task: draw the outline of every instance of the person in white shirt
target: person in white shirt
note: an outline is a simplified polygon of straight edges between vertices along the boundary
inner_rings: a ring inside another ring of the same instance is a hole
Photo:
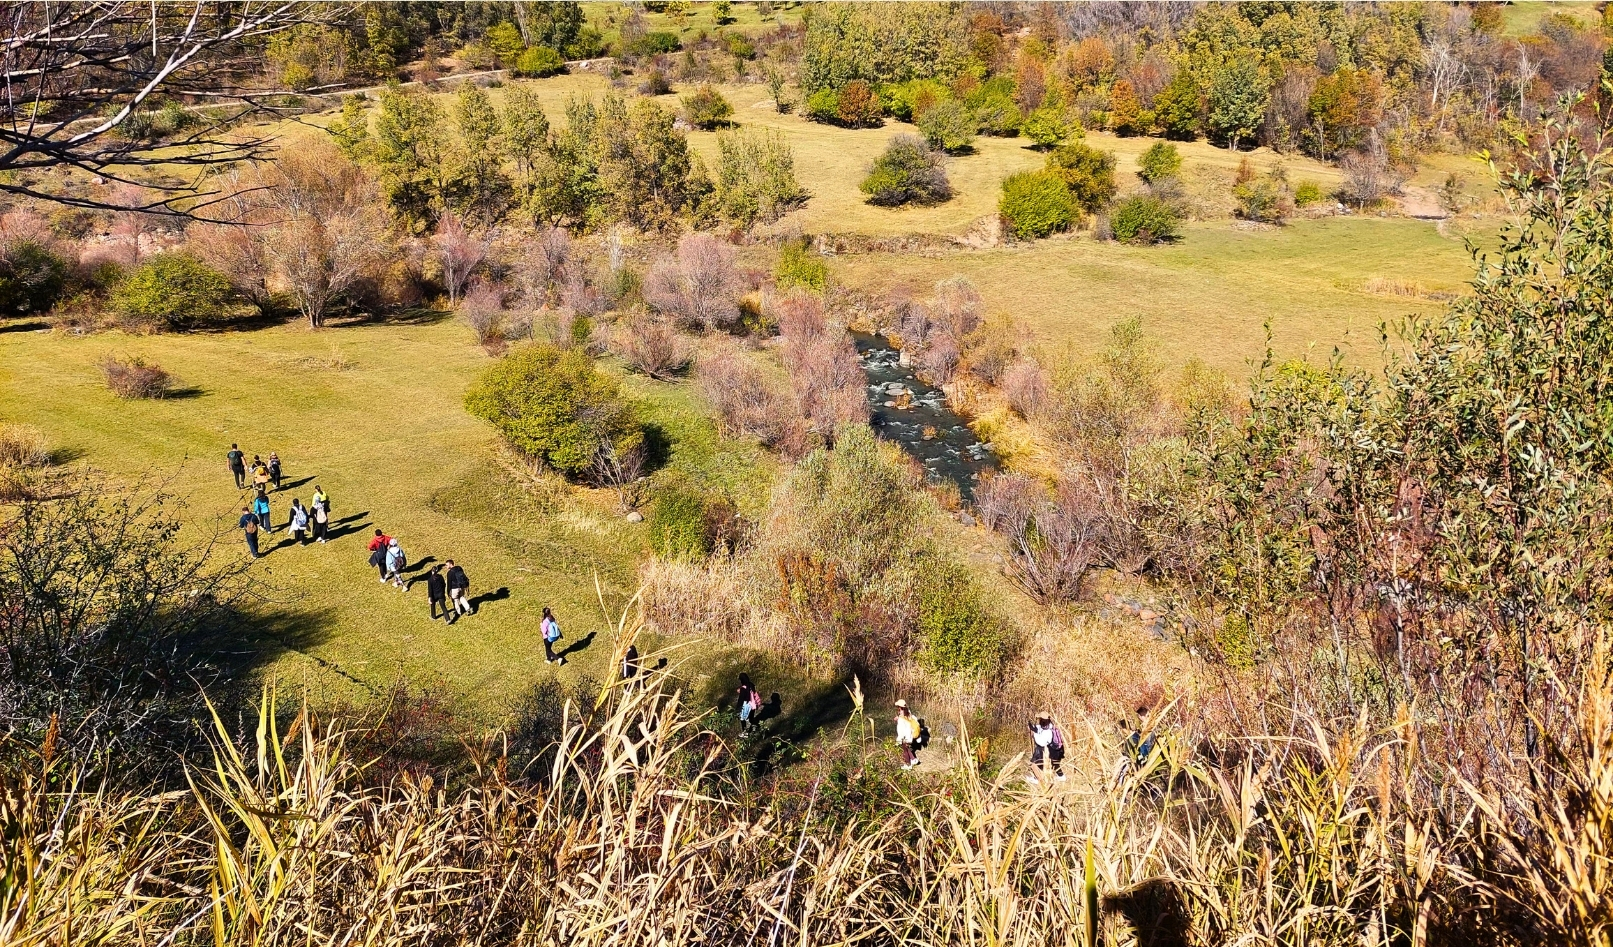
[[[916,748],[919,731],[918,721],[910,712],[905,699],[898,699],[896,703],[895,723],[896,727],[896,739],[902,753],[904,770],[913,768],[919,765]]]
[[[1033,772],[1028,778],[1033,782],[1039,781],[1035,772],[1051,768],[1058,782],[1066,779],[1062,771],[1062,763],[1065,753],[1065,747],[1062,733],[1046,712],[1041,712],[1029,726],[1033,739],[1033,748],[1031,760]]]

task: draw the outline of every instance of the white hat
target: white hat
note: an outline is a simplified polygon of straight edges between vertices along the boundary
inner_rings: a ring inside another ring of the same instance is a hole
[[[898,699],[895,703],[896,708],[906,709],[908,705],[905,699]]]

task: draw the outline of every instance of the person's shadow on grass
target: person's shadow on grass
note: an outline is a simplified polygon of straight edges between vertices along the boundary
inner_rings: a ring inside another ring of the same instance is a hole
[[[557,653],[557,657],[562,658],[566,658],[576,652],[586,650],[593,642],[598,632],[591,632]]]
[[[478,614],[483,603],[497,601],[502,601],[508,599],[511,593],[508,587],[501,587],[495,590],[481,594],[470,599],[471,614]]]
[[[371,523],[367,521],[361,522],[353,522],[369,516],[367,511],[331,523],[326,536],[327,540],[335,540],[370,527]]]
[[[428,555],[417,561],[409,564],[401,572],[408,576],[405,585],[405,591],[411,589],[416,582],[423,581],[426,577],[426,573],[420,570],[437,561],[434,555]]]
[[[289,481],[284,481],[281,486],[276,488],[277,491],[281,491],[292,490],[309,483],[314,480],[314,476],[307,476],[300,479]]]
[[[758,723],[779,717],[782,712],[782,702],[781,695],[777,692],[773,692],[769,701],[760,709],[755,718]]]

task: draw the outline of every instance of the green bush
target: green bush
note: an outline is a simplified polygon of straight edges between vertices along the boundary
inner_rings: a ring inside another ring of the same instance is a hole
[[[661,31],[655,31],[647,33],[628,47],[627,52],[632,55],[641,56],[649,56],[674,52],[681,48],[681,42],[676,33]]]
[[[1325,199],[1326,194],[1321,185],[1314,181],[1307,180],[1299,182],[1294,191],[1294,203],[1299,206],[1305,206],[1320,202]]]
[[[809,196],[794,174],[793,151],[783,136],[773,131],[742,130],[736,133],[720,135],[718,139],[719,151],[718,171],[714,194],[717,210],[724,219],[748,228],[758,223],[771,223],[802,204]]]
[[[1068,141],[1048,155],[1046,170],[1064,182],[1071,196],[1084,211],[1093,212],[1099,210],[1112,199],[1117,189],[1115,174],[1116,159],[1114,153],[1095,149],[1080,141]]]
[[[1178,175],[1182,164],[1182,159],[1175,145],[1163,141],[1155,143],[1138,157],[1137,162],[1138,167],[1137,174],[1144,182],[1153,183]]]
[[[775,284],[780,290],[799,287],[822,293],[826,288],[828,283],[828,265],[822,256],[808,249],[800,243],[791,242],[784,245],[781,249],[774,273]]]
[[[1056,147],[1068,139],[1082,137],[1083,132],[1078,123],[1071,121],[1062,106],[1044,106],[1027,115],[1021,129],[1022,134],[1032,140],[1038,148],[1046,149]]]
[[[875,160],[860,187],[871,203],[883,206],[897,206],[910,203],[929,204],[943,202],[953,195],[945,172],[941,155],[931,150],[921,138],[911,135],[896,135],[883,153]]]
[[[1011,642],[1002,622],[992,614],[978,588],[965,569],[950,563],[937,563],[929,570],[918,597],[917,628],[921,642],[920,660],[929,670],[944,674],[956,674],[990,679],[999,671],[1007,656]]]
[[[966,105],[953,98],[928,107],[917,119],[917,125],[931,148],[953,153],[961,152],[971,147],[975,134],[975,117]]]
[[[693,93],[681,98],[685,120],[694,127],[709,130],[729,124],[734,112],[733,106],[725,99],[715,87],[708,83],[702,86]]]
[[[110,302],[113,309],[128,319],[147,326],[180,329],[217,321],[229,314],[233,295],[232,287],[227,277],[186,253],[164,253],[150,258],[133,270],[112,292]]]
[[[1013,137],[1018,135],[1023,121],[1023,115],[1013,97],[1014,85],[1011,77],[999,76],[984,82],[968,95],[965,102],[975,117],[980,132],[990,136]]]
[[[534,46],[523,51],[516,60],[513,71],[517,77],[542,78],[559,74],[565,70],[566,64],[560,53],[546,46]]]
[[[826,88],[819,90],[808,97],[804,107],[805,116],[813,121],[828,124],[832,124],[838,121],[838,96],[834,90]]]
[[[1044,237],[1052,233],[1068,230],[1078,222],[1081,212],[1065,183],[1058,177],[1046,171],[1016,173],[1003,181],[999,212],[1016,236],[1025,239]]]
[[[1118,202],[1110,213],[1109,221],[1115,237],[1123,242],[1137,244],[1148,244],[1175,239],[1180,233],[1180,220],[1176,211],[1168,203],[1150,195],[1135,195]]]
[[[1294,201],[1288,191],[1286,179],[1281,173],[1273,173],[1241,182],[1233,187],[1233,194],[1238,203],[1237,214],[1245,219],[1269,223],[1280,223],[1293,211]]]
[[[651,546],[655,553],[665,559],[698,560],[706,558],[715,546],[710,526],[706,499],[703,494],[688,484],[672,483],[660,490],[652,502],[647,521]]]
[[[516,449],[571,477],[587,472],[599,448],[611,444],[622,454],[641,448],[645,437],[632,408],[624,399],[617,381],[597,369],[585,350],[538,343],[524,346],[499,359],[465,397],[468,412],[491,423]]]
[[[69,268],[69,264],[46,247],[34,241],[19,240],[0,249],[0,312],[8,316],[25,313],[46,311],[58,301],[66,285]]]
[[[911,122],[936,105],[951,98],[951,92],[945,84],[933,79],[914,79],[905,82],[888,84],[879,88],[879,95],[889,113],[894,117],[905,122]]]

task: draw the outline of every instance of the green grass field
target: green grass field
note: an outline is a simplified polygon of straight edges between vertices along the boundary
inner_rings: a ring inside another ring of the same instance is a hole
[[[277,655],[270,670],[285,684],[308,685],[320,699],[356,699],[387,688],[400,677],[441,686],[489,714],[547,672],[537,626],[542,606],[554,607],[575,654],[560,676],[607,675],[613,642],[593,586],[597,574],[614,613],[635,589],[635,564],[647,551],[645,526],[627,523],[610,493],[580,489],[534,495],[495,462],[495,435],[463,410],[462,395],[489,359],[456,320],[428,320],[309,331],[298,323],[247,332],[141,337],[114,332],[79,338],[0,322],[0,418],[40,427],[53,447],[124,480],[160,485],[184,499],[194,541],[221,530],[224,555],[245,555],[235,520],[243,501],[222,459],[233,440],[250,455],[280,452],[290,488],[271,497],[276,521],[283,524],[291,496],[307,501],[315,483],[325,486],[341,524],[329,545],[274,548],[256,569],[264,599],[253,608],[261,621],[243,632],[242,648]],[[671,443],[670,465],[744,496],[766,495],[771,462],[754,447],[721,440],[691,385],[653,382],[634,376],[626,384]],[[423,584],[406,593],[380,584],[364,548],[375,526],[399,537],[413,561],[455,559],[468,570],[474,595],[494,593],[479,614],[451,626],[429,620]],[[141,354],[175,373],[190,393],[162,401],[121,401],[106,390],[96,363],[108,353]],[[272,549],[285,532],[265,539]]]

